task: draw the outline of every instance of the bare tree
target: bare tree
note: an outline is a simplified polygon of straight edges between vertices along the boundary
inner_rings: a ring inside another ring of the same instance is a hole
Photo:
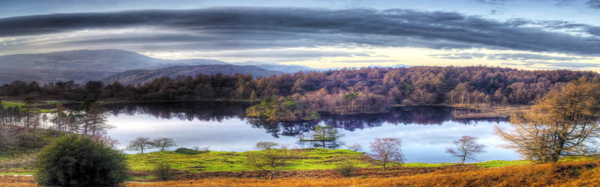
[[[376,138],[374,142],[371,142],[370,148],[372,153],[366,154],[372,158],[380,161],[384,171],[386,170],[386,165],[390,162],[404,163],[404,156],[401,152],[401,139],[397,138]]]
[[[291,158],[292,151],[285,149],[272,149],[268,150],[251,152],[246,152],[246,162],[245,164],[249,167],[260,170],[271,170],[270,180],[272,180],[274,177],[278,168],[287,164],[287,160]]]
[[[478,145],[476,141],[477,139],[476,137],[466,136],[467,135],[463,136],[458,140],[453,141],[453,143],[457,146],[453,148],[448,147],[446,150],[446,153],[450,153],[454,156],[461,158],[461,164],[464,164],[465,160],[468,159],[475,159],[475,154],[482,153],[486,152],[484,151],[485,145],[479,144]]]
[[[150,139],[148,138],[140,137],[136,139],[130,142],[131,143],[127,146],[127,150],[137,151],[141,151],[141,155],[142,154],[144,153],[144,149],[150,149],[155,147],[154,142],[150,141]]]
[[[351,145],[347,146],[348,149],[356,152],[361,151],[363,149],[361,144],[357,142]]]
[[[154,140],[153,141],[153,145],[154,143],[155,147],[160,149],[160,151],[165,151],[165,149],[169,147],[178,146],[172,138],[159,138]]]
[[[593,146],[595,144],[594,139],[597,139],[600,131],[599,125],[600,115],[600,84],[589,82],[582,78],[557,89],[552,90],[542,98],[537,100],[534,106],[527,112],[521,116],[517,116],[511,117],[511,125],[515,130],[507,131],[496,127],[495,133],[510,143],[504,147],[514,149],[525,158],[538,163],[553,162],[557,162],[560,156],[571,155],[583,155],[596,152]]]
[[[263,141],[256,143],[255,148],[255,149],[266,150],[271,150],[276,148],[280,145],[278,143],[272,142]]]

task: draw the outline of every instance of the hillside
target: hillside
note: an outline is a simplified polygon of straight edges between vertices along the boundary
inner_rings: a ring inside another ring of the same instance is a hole
[[[34,81],[41,83],[73,80],[76,82],[83,82],[91,80],[97,80],[108,77],[119,72],[137,69],[156,69],[173,66],[194,65],[213,65],[218,64],[223,65],[228,64],[221,61],[201,59],[175,60],[168,60],[153,58],[129,51],[108,49],[110,50],[80,50],[35,54],[21,54],[0,56],[0,84],[5,84],[17,80],[29,82]]]
[[[49,82],[68,81],[72,80],[79,83],[94,80],[119,80],[109,76],[115,75],[117,78],[122,77],[126,77],[142,72],[151,73],[143,76],[134,78],[138,81],[125,81],[128,82],[145,82],[147,77],[151,79],[156,72],[146,71],[177,66],[222,65],[230,65],[230,63],[216,60],[204,59],[193,59],[171,60],[154,58],[133,52],[123,50],[107,49],[105,50],[79,50],[34,54],[20,54],[0,56],[0,85],[10,83],[17,80],[28,82],[35,81],[42,84]],[[241,73],[245,74],[249,73],[258,76],[269,76],[274,73],[276,74],[285,73],[306,72],[315,70],[308,67],[299,65],[287,65],[259,62],[246,62],[235,64],[239,67],[234,68],[210,67],[196,68],[178,73],[173,72],[178,68],[169,69],[165,75],[195,75],[199,73],[208,74],[214,74],[219,73],[226,74]],[[203,73],[201,70],[207,70]]]
[[[119,73],[101,80],[106,83],[119,82],[123,84],[130,84],[145,83],[153,80],[157,78],[166,77],[175,78],[179,76],[190,76],[194,77],[199,74],[204,74],[208,75],[215,74],[220,74],[229,75],[237,73],[244,74],[251,74],[255,77],[267,77],[274,74],[276,75],[284,73],[283,72],[266,70],[255,66],[218,65],[200,65],[198,66],[178,66],[165,68],[154,70],[133,70]]]

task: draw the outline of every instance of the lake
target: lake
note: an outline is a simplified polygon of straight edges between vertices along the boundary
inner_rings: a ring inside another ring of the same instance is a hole
[[[390,109],[390,113],[378,114],[344,115],[322,115],[321,121],[303,122],[282,122],[276,123],[254,118],[246,118],[244,109],[252,104],[236,102],[174,102],[172,103],[128,103],[106,104],[108,116],[108,123],[116,127],[108,131],[108,135],[121,143],[116,147],[123,150],[130,141],[138,137],[157,138],[173,138],[177,143],[179,147],[208,147],[214,151],[243,151],[252,150],[256,142],[263,141],[270,141],[288,145],[292,148],[312,147],[312,144],[301,144],[298,140],[297,134],[311,131],[318,125],[327,125],[338,129],[345,135],[339,140],[349,145],[359,142],[363,147],[363,151],[369,151],[368,145],[376,138],[396,137],[402,139],[402,150],[407,162],[425,162],[429,163],[450,162],[456,162],[460,160],[445,153],[445,148],[453,146],[452,141],[466,135],[477,137],[479,143],[486,145],[486,152],[477,156],[477,161],[500,160],[515,160],[520,158],[513,150],[501,149],[498,145],[506,143],[493,133],[494,125],[504,128],[510,128],[508,122],[502,119],[484,120],[453,120],[451,116],[452,107],[399,107]]]

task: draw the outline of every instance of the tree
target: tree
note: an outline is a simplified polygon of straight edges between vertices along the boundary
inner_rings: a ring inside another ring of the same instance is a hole
[[[155,146],[154,142],[150,141],[150,139],[148,138],[140,137],[136,139],[130,142],[131,143],[127,146],[127,150],[137,151],[141,151],[141,155],[142,154],[144,153],[144,149],[148,149],[155,148]]]
[[[91,135],[94,136],[98,133],[102,133],[104,130],[112,128],[110,125],[106,124],[106,118],[105,111],[104,107],[100,106],[101,105],[95,102],[94,102],[90,104],[90,105],[86,110],[85,116],[84,119],[85,124],[86,124],[84,128],[84,134],[88,134],[88,130],[92,131],[91,132]]]
[[[62,130],[62,126],[64,123],[64,118],[68,116],[65,113],[66,109],[63,105],[63,104],[59,102],[60,103],[56,103],[55,110],[54,109],[55,117],[55,123],[57,126],[59,131]]]
[[[351,145],[347,146],[349,150],[351,150],[357,152],[362,150],[363,149],[361,144],[357,142],[358,143],[355,143]]]
[[[80,138],[76,135],[72,135],[62,137],[56,140],[49,146],[42,150],[39,154],[35,165],[36,171],[34,177],[39,185],[48,186],[72,186],[77,187],[100,186],[117,186],[126,180],[128,170],[125,155],[121,152],[105,146],[104,144],[96,142],[89,138]]]
[[[299,144],[303,145],[306,143],[311,143],[313,147],[323,147],[331,149],[336,149],[345,144],[343,142],[338,140],[345,135],[334,128],[330,126],[316,126],[315,130],[310,132],[302,133],[298,135],[299,139]]]
[[[32,97],[28,97],[23,100],[25,108],[26,120],[25,124],[27,129],[26,128],[26,132],[29,128],[32,128],[32,147],[35,148],[36,146],[36,132],[37,128],[39,125],[38,121],[35,119],[34,115],[37,115],[38,112],[35,106],[36,99]]]
[[[571,155],[582,155],[595,152],[592,147],[594,143],[593,140],[598,137],[600,130],[598,124],[600,117],[600,85],[597,83],[588,82],[584,78],[571,82],[560,88],[551,90],[548,94],[536,101],[529,111],[522,115],[511,118],[511,125],[514,130],[508,132],[495,126],[495,133],[510,143],[504,147],[514,149],[524,157],[537,163],[557,162],[560,156]]]
[[[463,136],[458,140],[453,141],[453,144],[457,145],[456,146],[455,148],[450,148],[450,147],[446,149],[446,153],[449,153],[453,155],[462,159],[460,164],[464,164],[465,160],[468,159],[475,159],[475,154],[482,153],[486,152],[483,150],[485,147],[485,145],[479,144],[478,145],[476,141],[477,139],[476,137],[466,136],[467,135]]]
[[[245,164],[249,167],[260,170],[271,170],[270,180],[272,180],[274,177],[278,168],[287,164],[287,160],[291,158],[291,151],[284,149],[272,149],[268,150],[259,151],[251,152],[246,152],[246,162]]]
[[[279,144],[274,142],[261,141],[261,142],[256,143],[255,147],[256,149],[265,150],[270,150],[274,149],[279,146]]]
[[[376,138],[374,142],[371,142],[370,148],[372,153],[366,154],[370,157],[376,160],[380,161],[384,171],[386,170],[386,165],[390,162],[404,163],[404,156],[401,152],[401,139],[395,138]]]
[[[178,146],[172,138],[159,138],[154,140],[153,141],[154,147],[158,148],[161,150],[159,151],[164,151],[166,148],[171,147]]]

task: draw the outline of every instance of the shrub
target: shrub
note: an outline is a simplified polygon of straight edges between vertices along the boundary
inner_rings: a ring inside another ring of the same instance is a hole
[[[193,155],[201,153],[206,153],[211,152],[207,149],[201,150],[200,151],[192,149],[188,149],[188,148],[181,147],[181,148],[176,149],[175,152],[183,154]]]
[[[48,186],[71,186],[75,187],[84,186],[117,186],[127,179],[127,173],[128,169],[125,160],[125,155],[120,151],[115,150],[100,143],[98,143],[89,138],[80,138],[76,135],[70,135],[58,139],[39,153],[36,165],[37,170],[34,176],[39,185]]]
[[[356,170],[356,168],[352,162],[347,162],[337,166],[334,170],[335,172],[345,177],[350,177]]]
[[[153,173],[156,178],[160,180],[167,181],[171,179],[171,178],[174,174],[172,170],[171,169],[171,164],[167,162],[163,161],[155,164],[154,168]]]

